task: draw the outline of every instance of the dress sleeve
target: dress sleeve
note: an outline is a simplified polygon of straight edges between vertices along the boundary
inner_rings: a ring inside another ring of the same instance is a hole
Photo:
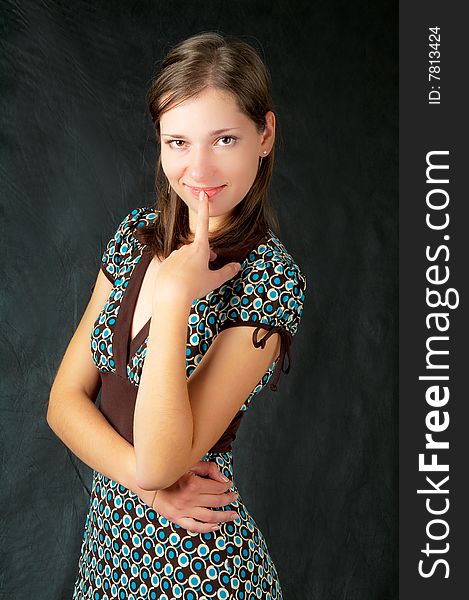
[[[100,268],[113,285],[118,277],[120,268],[133,251],[135,243],[131,235],[140,217],[141,209],[134,209],[124,217],[118,226],[114,235],[110,238],[102,255]]]
[[[230,327],[249,325],[254,327],[252,342],[255,347],[263,349],[268,338],[278,331],[281,337],[281,349],[278,357],[256,388],[255,394],[268,382],[274,365],[272,380],[269,387],[273,391],[277,391],[281,373],[289,374],[291,363],[291,345],[293,336],[297,333],[302,314],[306,287],[306,278],[296,264],[277,264],[270,262],[247,267],[239,273],[239,277],[235,282],[226,300],[226,308],[221,312],[219,331]],[[261,338],[261,330],[268,331]],[[285,366],[285,361],[288,356],[288,366]]]
[[[129,258],[131,258],[138,244],[134,234],[136,229],[153,222],[157,215],[153,207],[143,207],[135,208],[122,219],[113,235],[107,243],[101,258],[100,268],[109,281],[114,285],[118,277]],[[91,288],[91,293],[93,293],[95,283]]]

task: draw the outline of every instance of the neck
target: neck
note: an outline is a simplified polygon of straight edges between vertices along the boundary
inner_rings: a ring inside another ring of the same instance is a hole
[[[217,232],[222,229],[225,219],[225,215],[218,215],[220,216],[209,217],[209,233],[213,234]],[[193,211],[189,210],[189,225],[190,235],[193,240],[195,234],[197,214],[194,214]]]

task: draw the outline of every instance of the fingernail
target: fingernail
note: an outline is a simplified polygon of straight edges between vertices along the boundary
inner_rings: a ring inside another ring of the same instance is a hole
[[[229,482],[229,479],[225,476],[222,474],[221,475],[222,478],[225,482]]]
[[[212,526],[211,528],[212,530],[216,530],[220,529],[220,525],[217,524],[217,525]]]

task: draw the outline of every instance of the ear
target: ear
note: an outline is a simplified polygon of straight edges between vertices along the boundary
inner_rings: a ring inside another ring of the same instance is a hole
[[[264,132],[262,136],[260,152],[260,156],[266,156],[271,150],[274,144],[275,138],[275,134],[276,120],[275,115],[272,111],[268,111],[265,115],[265,125]]]

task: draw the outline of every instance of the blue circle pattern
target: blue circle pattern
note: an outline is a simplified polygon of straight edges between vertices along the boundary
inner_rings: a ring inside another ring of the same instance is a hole
[[[162,600],[200,600],[204,599],[229,600],[282,600],[282,592],[276,568],[270,556],[265,539],[243,502],[241,495],[231,504],[212,510],[236,510],[241,518],[223,524],[218,531],[201,534],[189,531],[175,524],[144,503],[135,493],[94,470],[91,496],[83,537],[73,600],[95,599]],[[294,336],[297,331],[302,312],[306,282],[304,276],[276,235],[270,229],[267,235],[245,259],[238,274],[234,278],[206,296],[193,302],[188,320],[186,355],[186,372],[189,377],[220,331],[236,324],[282,326]],[[113,329],[122,299],[134,268],[140,259],[143,247],[133,233],[135,228],[151,222],[157,215],[149,207],[135,209],[123,219],[107,246],[102,258],[102,269],[113,279],[114,285],[109,297],[95,322],[91,335],[91,348],[94,364],[103,372],[116,372],[112,346]],[[147,338],[130,358],[127,368],[128,380],[138,386],[146,352]],[[208,452],[202,459],[217,462],[221,472],[234,481],[231,489],[239,493],[235,483],[231,452]],[[268,383],[275,367],[274,361],[239,410],[247,410],[252,398]]]
[[[77,575],[71,600],[107,600],[114,598],[130,600],[173,599],[200,600],[204,599],[229,600],[253,599],[282,600],[282,592],[276,568],[270,556],[266,541],[240,495],[234,503],[211,510],[236,510],[241,518],[224,523],[218,531],[203,533],[191,532],[174,523],[143,502],[134,492],[94,470],[89,510],[86,518]],[[232,452],[212,453],[209,459],[216,462],[221,472],[233,481],[232,490],[239,493],[234,480]]]

